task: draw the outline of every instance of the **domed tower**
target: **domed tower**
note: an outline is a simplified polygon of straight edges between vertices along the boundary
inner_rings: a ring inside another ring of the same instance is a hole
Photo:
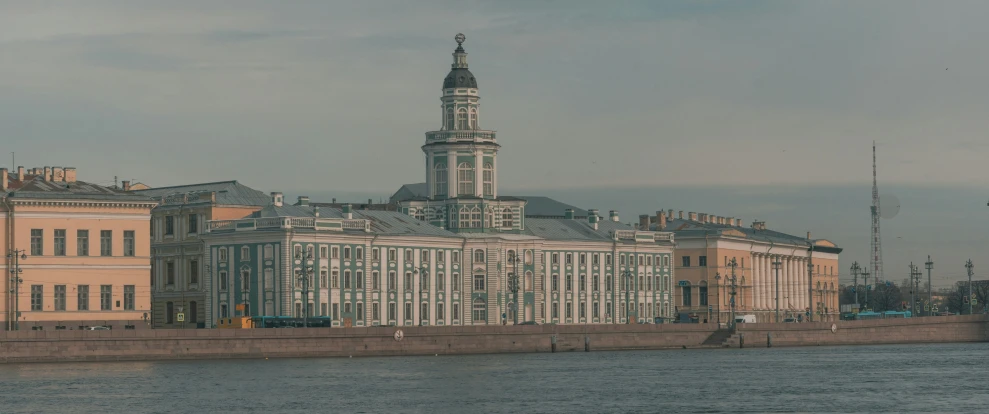
[[[463,47],[465,35],[456,34],[457,47],[453,53],[453,63],[443,82],[441,101],[441,124],[439,130],[427,132],[425,144],[421,147],[426,159],[427,196],[425,200],[411,200],[402,203],[409,214],[450,230],[476,232],[521,230],[523,224],[521,219],[524,200],[499,198],[497,188],[497,153],[500,147],[496,139],[495,131],[481,129],[479,125],[479,100],[477,80],[468,67],[467,54]]]

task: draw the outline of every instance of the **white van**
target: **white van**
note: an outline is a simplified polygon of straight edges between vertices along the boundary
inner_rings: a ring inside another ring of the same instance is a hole
[[[737,315],[735,318],[735,323],[756,323],[756,316],[754,315],[748,314],[750,315]]]

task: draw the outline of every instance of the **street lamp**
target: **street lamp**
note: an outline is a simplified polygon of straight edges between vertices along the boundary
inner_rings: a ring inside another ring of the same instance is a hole
[[[296,254],[296,260],[301,260],[301,266],[299,278],[302,285],[303,303],[304,327],[309,327],[308,321],[309,315],[309,309],[308,305],[310,281],[314,271],[313,267],[308,265],[308,261],[311,261],[313,258],[311,250],[304,254],[300,249]]]
[[[513,295],[513,321],[514,325],[518,325],[518,311],[519,307],[518,302],[519,280],[518,271],[518,257],[517,252],[511,251],[508,257],[509,264],[512,265],[513,271],[509,274],[508,281],[508,286]]]
[[[720,299],[721,288],[720,281],[722,277],[721,277],[720,273],[716,272],[715,278],[716,282],[716,286],[718,291],[718,308],[717,317],[718,329],[721,329],[720,320],[720,316],[721,310],[720,306],[721,297]]]
[[[634,279],[633,273],[629,270],[624,270],[621,274],[623,277],[625,282],[624,284],[625,296],[626,324],[630,324],[631,312],[629,298],[631,283]]]
[[[775,315],[776,323],[780,322],[779,314],[780,310],[780,271],[782,266],[782,262],[780,260],[780,256],[776,255],[773,262],[772,261],[772,266],[775,271]]]
[[[726,265],[731,268],[731,276],[726,278],[726,282],[730,282],[730,306],[731,326],[735,327],[735,316],[736,302],[735,298],[737,293],[737,279],[735,271],[738,264],[735,258],[732,258]],[[716,273],[716,278],[721,275]]]
[[[10,279],[14,286],[10,293],[13,293],[14,297],[14,330],[19,330],[19,321],[20,317],[19,304],[19,286],[24,280],[19,276],[23,271],[19,266],[19,260],[27,260],[26,250],[11,249],[7,255],[7,259],[13,263],[13,267],[9,270],[11,274]]]
[[[423,322],[423,313],[421,309],[421,295],[423,291],[426,291],[426,286],[422,282],[424,279],[428,281],[429,275],[429,269],[425,266],[421,266],[414,270],[413,274],[419,277],[420,286],[419,293],[414,293],[416,298],[416,305],[419,309],[420,317],[419,326],[422,326]]]

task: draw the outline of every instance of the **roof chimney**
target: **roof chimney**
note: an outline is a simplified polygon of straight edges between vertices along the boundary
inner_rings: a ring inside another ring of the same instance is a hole
[[[742,219],[736,219],[735,226],[737,227],[741,227],[742,225]]]
[[[674,211],[673,209],[669,209],[667,213],[667,221],[672,221],[674,218]]]
[[[678,211],[678,218],[682,220],[683,218],[684,220],[684,212],[682,211]]]
[[[125,191],[130,191],[131,182],[128,180],[123,180],[122,183],[122,189]]]
[[[570,219],[570,220],[574,219],[574,213],[573,209],[568,209],[565,209],[564,218],[566,219]]]
[[[369,197],[368,202],[369,203],[367,203],[369,207],[373,204],[373,199],[370,199]]]
[[[707,221],[707,214],[705,213],[699,213],[698,216],[699,221],[702,223],[706,223]]]
[[[806,236],[807,240],[811,240],[811,233],[812,232],[808,231]]]
[[[320,216],[320,211],[318,206],[314,206],[313,211],[314,217],[319,218]]]
[[[57,182],[61,182],[64,181],[64,171],[62,167],[58,166],[54,166],[53,168],[52,166],[52,180]]]
[[[609,216],[610,220],[614,222],[618,222],[620,221],[619,216],[619,212],[616,210],[610,210],[609,212]]]
[[[51,181],[52,179],[52,170],[50,166],[45,166],[43,172],[44,178],[42,178],[46,181]]]
[[[75,167],[65,167],[64,170],[65,175],[64,176],[64,181],[67,182],[76,182],[77,176]]]
[[[9,181],[8,183],[9,178],[8,171],[6,168],[0,168],[0,191],[7,191],[9,187]]]
[[[661,211],[663,210],[657,211],[657,224],[655,229],[656,231],[660,231],[665,230],[665,229],[667,225],[667,218],[663,211]]]
[[[270,194],[272,198],[272,204],[276,207],[282,207],[283,205],[283,194],[280,192],[271,192]]]
[[[295,205],[300,206],[308,206],[309,204],[309,197],[307,196],[297,196],[297,201]]]
[[[752,228],[758,230],[766,230],[766,223],[763,221],[754,221],[752,225]]]
[[[698,214],[695,212],[688,212],[688,219],[691,221],[698,221]]]
[[[598,224],[599,220],[598,211],[597,209],[589,209],[588,212],[588,220],[591,225],[593,229],[597,230],[598,228]]]
[[[349,204],[344,204],[342,207],[342,213],[345,219],[351,219],[353,218],[352,209],[352,205],[348,203]]]
[[[23,181],[24,179],[25,173],[25,169],[23,166],[19,166],[18,165],[17,170],[18,181]]]
[[[639,229],[642,230],[648,230],[649,226],[649,216],[647,215],[640,215],[639,218]]]

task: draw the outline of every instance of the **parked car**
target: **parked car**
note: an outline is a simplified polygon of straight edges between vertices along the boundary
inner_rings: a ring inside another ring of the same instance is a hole
[[[100,331],[104,330],[108,331],[112,329],[111,328],[106,326],[92,326],[87,328],[89,329],[87,330],[96,331]]]

